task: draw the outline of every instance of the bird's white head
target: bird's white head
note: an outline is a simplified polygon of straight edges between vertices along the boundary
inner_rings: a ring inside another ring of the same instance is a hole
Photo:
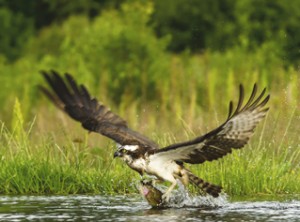
[[[119,157],[121,157],[124,161],[129,162],[139,153],[139,145],[121,145],[117,144],[118,149],[117,150],[114,154],[114,158]]]

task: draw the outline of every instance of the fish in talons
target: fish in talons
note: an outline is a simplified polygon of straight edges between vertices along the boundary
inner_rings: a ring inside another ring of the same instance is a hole
[[[151,180],[141,180],[139,185],[138,189],[141,194],[147,201],[152,207],[163,207],[165,203],[164,199],[163,198],[163,192],[162,192],[157,188],[154,186]]]

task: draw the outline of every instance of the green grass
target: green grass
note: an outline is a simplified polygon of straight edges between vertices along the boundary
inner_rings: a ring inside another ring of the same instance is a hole
[[[0,189],[0,193],[5,194],[65,194],[88,193],[98,193],[105,194],[118,192],[123,193],[133,192],[133,188],[130,184],[133,176],[133,172],[114,161],[111,153],[113,148],[111,146],[105,147],[107,153],[104,153],[102,149],[89,147],[85,144],[75,143],[66,138],[66,142],[61,145],[57,144],[50,136],[43,138],[39,143],[32,143],[28,137],[18,138],[16,132],[12,133],[7,130],[3,123],[1,131],[1,138]]]
[[[0,143],[1,147],[0,154],[1,159],[0,166],[0,193],[5,194],[50,194],[105,193],[128,192],[133,190],[132,186],[127,185],[131,183],[130,179],[134,173],[127,169],[123,169],[122,165],[113,160],[112,152],[113,148],[112,146],[105,147],[105,151],[96,147],[92,148],[88,146],[86,142],[72,142],[72,138],[64,133],[64,142],[60,145],[55,142],[55,137],[44,135],[38,135],[37,141],[32,139],[32,135],[35,125],[31,123],[29,129],[25,132],[23,118],[18,100],[16,100],[14,108],[13,129],[11,133],[2,122],[0,134]],[[119,172],[116,177],[113,172]]]
[[[48,113],[44,112],[28,125],[25,124],[22,114],[20,104],[16,100],[14,108],[12,130],[8,130],[3,122],[1,126],[0,137],[0,193],[5,194],[80,194],[84,193],[95,194],[106,194],[129,193],[137,192],[134,185],[139,180],[139,176],[118,159],[113,159],[114,143],[96,134],[89,134],[82,129],[79,124],[75,123],[64,114],[58,111]],[[221,160],[199,165],[189,166],[197,175],[206,180],[223,186],[226,193],[232,196],[266,194],[293,194],[300,193],[300,168],[299,110],[295,107],[290,111],[283,113],[277,113],[272,109],[265,121],[260,124],[255,135],[247,146],[241,150],[235,151]],[[159,117],[160,125],[155,121],[157,114],[153,112],[146,112],[143,120],[144,124],[136,122],[131,125],[140,125],[144,132],[156,132],[148,135],[159,142],[162,146],[174,142],[188,139],[205,132],[208,129],[199,128],[198,123],[206,123],[205,119],[210,119],[208,128],[212,129],[221,118],[214,113],[203,115],[194,126],[175,116],[164,119]],[[136,106],[128,111],[129,116],[137,112]],[[178,130],[172,130],[173,126],[180,127]],[[44,115],[50,117],[45,120]]]

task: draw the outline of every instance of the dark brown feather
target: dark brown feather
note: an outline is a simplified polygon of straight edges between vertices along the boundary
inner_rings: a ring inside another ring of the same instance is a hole
[[[76,82],[70,74],[65,74],[65,78],[62,78],[57,72],[52,70],[51,72],[42,71],[42,73],[47,82],[52,89],[53,93],[44,87],[40,86],[41,91],[58,107],[66,112],[72,118],[80,122],[84,128],[90,131],[97,132],[114,140],[121,145],[139,145],[143,147],[147,147],[150,150],[159,147],[156,143],[135,131],[128,128],[126,121],[117,115],[110,111],[111,110],[99,102],[94,98],[91,97],[87,89],[82,85],[78,86]]]
[[[265,88],[260,95],[255,99],[257,88],[256,84],[255,84],[248,102],[243,107],[244,93],[243,87],[240,84],[240,95],[237,106],[233,114],[232,114],[233,106],[231,101],[229,105],[229,112],[227,120],[220,126],[205,135],[198,137],[190,141],[174,144],[158,150],[154,151],[155,155],[162,158],[166,161],[174,160],[193,164],[197,164],[218,159],[232,152],[232,149],[238,149],[245,146],[254,132],[254,130],[257,125],[265,116],[269,108],[264,108],[271,96],[268,95],[262,100],[266,90]]]

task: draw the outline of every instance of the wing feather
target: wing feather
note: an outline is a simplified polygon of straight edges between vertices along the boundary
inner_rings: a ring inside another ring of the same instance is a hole
[[[264,96],[266,89],[264,89],[256,99],[257,87],[255,83],[250,97],[245,105],[243,107],[244,97],[244,90],[242,85],[240,85],[240,94],[237,106],[233,113],[233,104],[230,100],[229,107],[229,112],[227,120],[221,125],[207,134],[196,138],[190,141],[170,145],[170,146],[154,151],[153,153],[156,157],[166,161],[179,161],[193,164],[197,164],[218,159],[232,152],[232,149],[238,149],[244,147],[254,133],[254,129],[265,116],[269,109],[265,107],[271,95]]]
[[[119,116],[110,111],[111,110],[95,99],[91,97],[88,91],[84,85],[78,85],[71,75],[67,73],[65,74],[65,78],[62,78],[57,72],[52,70],[51,72],[42,71],[43,76],[51,88],[53,92],[42,86],[39,86],[42,92],[59,108],[65,111],[72,118],[80,122],[84,128],[90,131],[97,132],[114,140],[121,145],[139,145],[146,147],[150,150],[155,149],[159,146],[156,143],[135,131],[128,128],[126,121]]]
[[[240,94],[238,104],[235,111],[233,115],[235,115],[239,112],[241,107],[243,103],[244,97],[244,90],[242,85],[240,84],[239,88],[240,92]]]
[[[255,96],[257,92],[257,84],[255,83],[250,97],[248,101],[244,107],[243,110],[247,108],[252,102],[255,97]],[[264,93],[265,88],[263,91]]]

